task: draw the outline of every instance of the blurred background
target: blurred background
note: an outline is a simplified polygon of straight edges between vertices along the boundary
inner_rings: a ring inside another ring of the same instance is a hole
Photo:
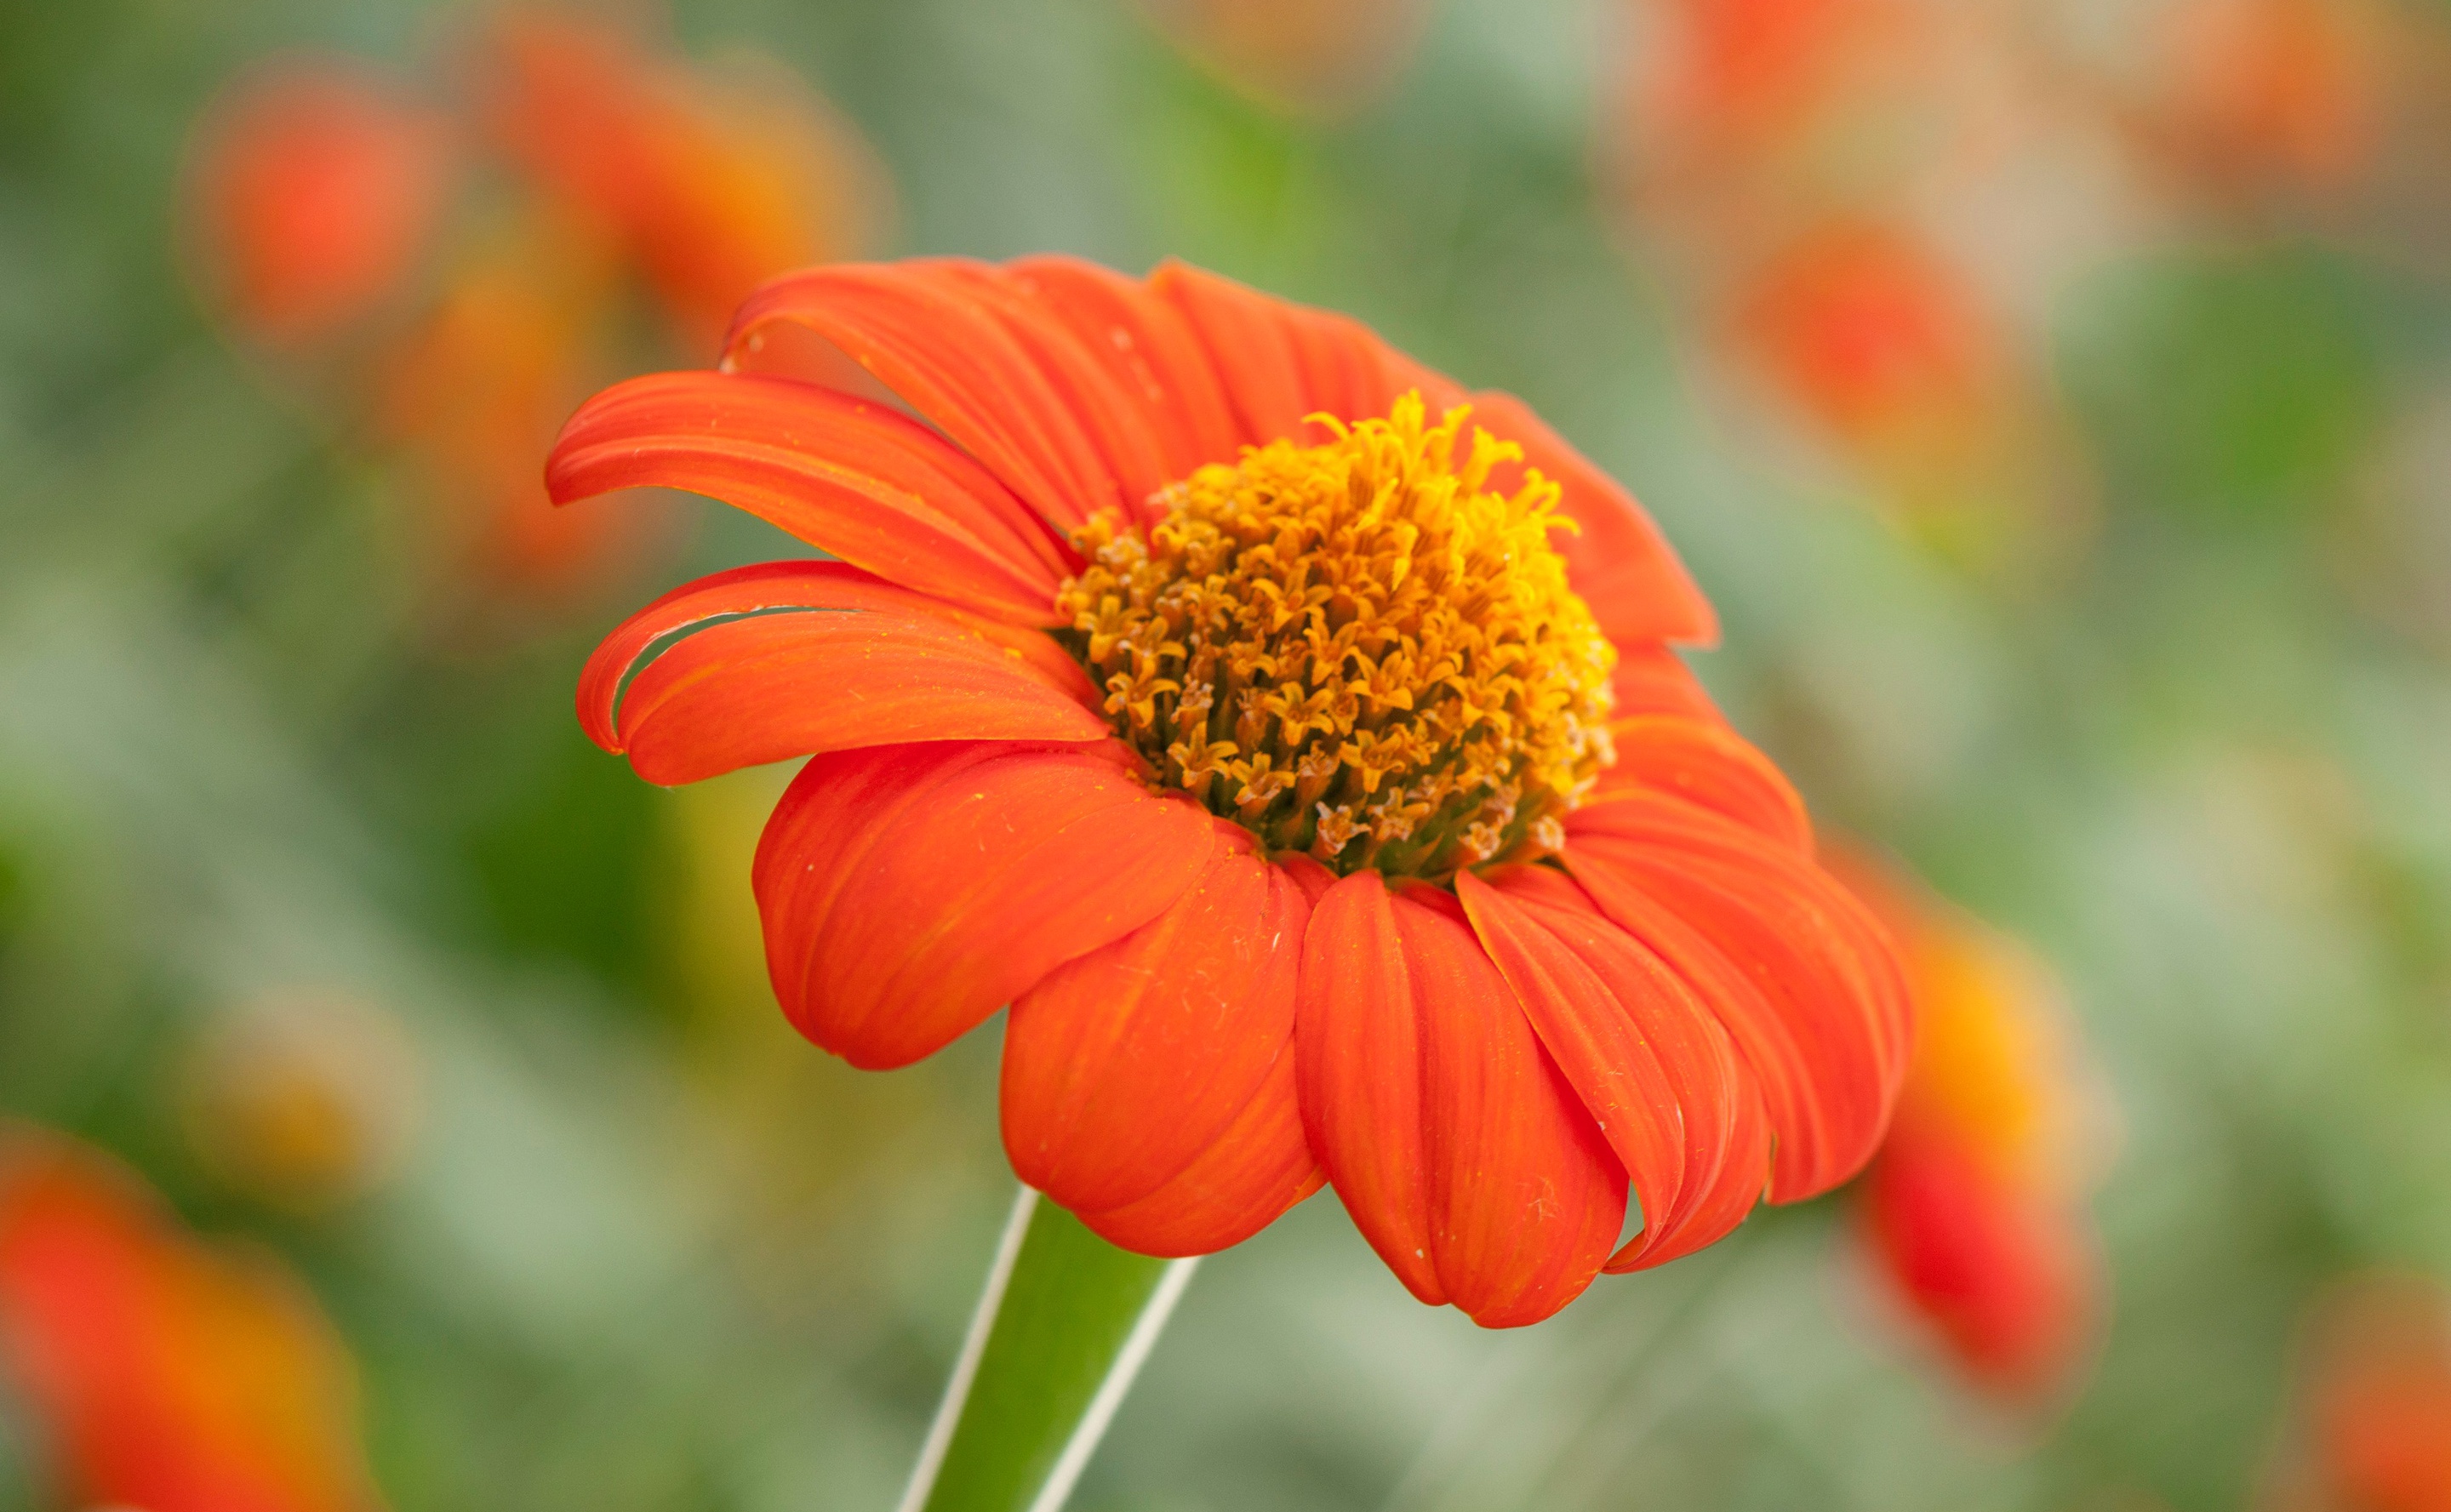
[[[0,8],[0,1508],[873,1509],[892,1504],[1010,1201],[993,1114],[997,1030],[893,1075],[857,1074],[796,1039],[765,988],[746,868],[782,771],[660,792],[585,742],[569,707],[583,655],[628,608],[695,574],[802,549],[748,518],[688,499],[616,498],[549,512],[538,472],[556,425],[593,387],[649,367],[705,363],[731,303],[767,274],[825,258],[1067,249],[1136,272],[1170,254],[1359,318],[1468,383],[1517,390],[1649,504],[1722,612],[1727,644],[1694,660],[1729,713],[1895,890],[1932,1001],[2045,1026],[1934,1065],[1933,1136],[1956,1105],[2012,1145],[2019,1220],[1909,1176],[1763,1215],[1701,1257],[1597,1286],[1556,1324],[1500,1335],[1411,1303],[1325,1195],[1205,1267],[1078,1495],[1085,1509],[2415,1509],[2451,1506],[2451,1359],[2438,1283],[2451,1274],[2451,4],[2421,0],[676,0],[669,10],[90,0]],[[143,1492],[145,1448],[179,1439],[263,1498]]]

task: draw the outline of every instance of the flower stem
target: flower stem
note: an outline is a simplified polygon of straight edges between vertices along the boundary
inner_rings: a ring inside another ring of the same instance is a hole
[[[898,1512],[1059,1512],[1186,1286],[1197,1260],[1167,1261],[1132,1254],[1107,1244],[1068,1212],[1022,1188],[946,1391]]]

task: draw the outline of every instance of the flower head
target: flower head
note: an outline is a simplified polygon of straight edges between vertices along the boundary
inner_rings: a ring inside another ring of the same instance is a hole
[[[776,995],[805,1035],[858,1066],[891,1068],[929,1055],[1009,1003],[1002,1121],[1015,1169],[1112,1241],[1152,1254],[1204,1253],[1245,1238],[1326,1180],[1405,1286],[1493,1325],[1537,1321],[1572,1300],[1598,1271],[1655,1265],[1721,1237],[1764,1195],[1790,1201],[1843,1181],[1875,1144],[1905,1058],[1904,985],[1880,925],[1814,862],[1803,808],[1775,768],[1727,727],[1670,647],[1714,635],[1712,613],[1637,505],[1511,396],[1467,392],[1350,323],[1175,265],[1139,282],[1064,258],[832,267],[769,285],[735,318],[723,372],[657,374],[601,394],[570,422],[549,469],[559,499],[649,483],[700,490],[756,512],[841,560],[767,562],[686,584],[617,629],[581,677],[580,716],[592,736],[658,783],[809,755],[768,825],[753,874]],[[1644,1225],[1618,1247],[1631,1185]]]
[[[69,1504],[142,1507],[159,1512],[368,1512],[381,1505],[357,1451],[351,1363],[308,1297],[267,1259],[212,1249],[174,1227],[156,1198],[116,1164],[69,1141],[19,1128],[0,1132],[0,1353],[34,1420],[45,1428]]]
[[[2317,1306],[2302,1345],[2300,1377],[2292,1421],[2263,1505],[2279,1512],[2438,1512],[2451,1505],[2451,1294],[2435,1279],[2412,1274],[2368,1274],[2336,1285]]]
[[[449,187],[450,135],[443,118],[371,72],[341,60],[290,59],[250,74],[227,89],[197,134],[189,181],[191,245],[214,301],[241,329],[259,340],[285,346],[324,339],[399,293],[433,231]]]
[[[1521,461],[1520,449],[1477,429],[1463,442],[1464,405],[1429,426],[1419,392],[1404,393],[1385,418],[1313,418],[1330,436],[1312,447],[1279,439],[1232,464],[1211,463],[1156,498],[1164,514],[1145,530],[1111,513],[1072,533],[1088,564],[1063,583],[1056,602],[1072,626],[1057,634],[1108,693],[1103,706],[1117,733],[1168,783],[1255,833],[1272,852],[1306,853],[1342,875],[1359,869],[1437,877],[1521,849],[1592,788],[1604,762],[1616,654],[1572,589],[1547,534],[1558,523],[1559,485],[1534,475],[1508,495],[1486,486],[1495,464]]]
[[[559,422],[641,333],[665,326],[693,346],[713,340],[732,308],[760,282],[789,268],[850,253],[870,232],[882,187],[853,132],[779,69],[749,56],[697,66],[660,51],[640,29],[576,10],[522,5],[493,13],[458,52],[464,106],[344,60],[286,60],[240,77],[200,126],[189,177],[186,237],[216,310],[253,345],[271,347],[324,400],[339,395],[347,427],[381,445],[418,486],[410,518],[429,558],[504,600],[552,600],[607,578],[641,554],[640,517],[557,515],[541,497],[535,461]]]
[[[715,339],[734,307],[765,279],[793,266],[843,255],[865,238],[876,186],[851,130],[780,69],[745,58],[726,68],[693,68],[657,54],[633,29],[571,10],[510,9],[497,20],[474,62],[487,138],[557,203],[635,268],[682,334],[696,343]]]
[[[1871,1247],[1898,1292],[1945,1345],[1958,1368],[1978,1386],[2015,1403],[2035,1403],[2069,1382],[2095,1332],[2105,1287],[2083,1196],[2090,1168],[2087,1101],[2052,982],[2041,966],[2012,942],[1856,858],[1841,874],[1888,918],[1905,952],[1916,1001],[1918,1040],[1891,1129],[1863,1183],[1863,1213]]]
[[[2169,31],[2168,87],[2156,119],[2185,159],[2210,179],[2235,187],[2282,186],[2321,192],[2347,188],[2373,164],[2382,144],[2389,86],[2387,12],[2356,0],[2188,0],[2173,10]]]

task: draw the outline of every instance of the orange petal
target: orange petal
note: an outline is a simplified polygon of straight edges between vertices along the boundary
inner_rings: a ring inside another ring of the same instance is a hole
[[[941,600],[892,585],[839,561],[782,560],[748,566],[702,578],[658,598],[617,628],[591,657],[578,681],[578,712],[584,730],[600,747],[618,754],[626,748],[616,723],[616,695],[641,657],[664,638],[714,619],[783,608],[864,612],[899,621],[924,618],[973,635],[1018,658],[1028,675],[1091,709],[1099,706],[1099,695],[1078,665],[1049,637],[966,612]],[[1055,738],[1092,738],[1060,734]]]
[[[1204,345],[1181,311],[1150,291],[1145,284],[1082,260],[1060,255],[1018,259],[1008,266],[1014,285],[1064,324],[1107,367],[1124,392],[1136,396],[1165,450],[1167,481],[1185,478],[1203,464],[1233,461],[1243,436]]]
[[[1033,363],[1041,381],[1081,426],[1107,475],[1114,480],[1118,504],[1134,509],[1186,473],[1172,470],[1172,451],[1157,412],[1145,394],[1030,288],[1005,267],[955,263],[946,270],[962,291],[990,312]]]
[[[1870,914],[1829,875],[1792,849],[1698,806],[1639,789],[1603,794],[1569,816],[1566,865],[1605,914],[1666,961],[1718,1016],[1757,1079],[1777,1137],[1771,1197],[1786,1203],[1825,1190],[1860,1169],[1880,1138],[1903,1072],[1909,1026],[1906,987],[1893,946]]]
[[[620,712],[619,737],[640,777],[671,787],[730,771],[827,751],[920,741],[997,739],[1096,742],[1110,736],[1108,726],[1063,687],[988,640],[931,617],[820,611],[747,618],[716,624],[681,640],[633,679]]]
[[[1630,785],[1664,793],[1722,815],[1811,856],[1814,841],[1804,803],[1781,772],[1760,752],[1718,721],[1658,716],[1642,716],[1611,723],[1618,762],[1601,775],[1603,791]]]
[[[914,260],[886,265],[837,265],[806,270],[769,283],[742,305],[727,340],[727,352],[738,353],[773,322],[795,323],[830,342],[941,431],[1058,530],[1069,530],[1099,511],[1125,503],[1114,477],[1044,362],[1018,339],[978,290],[978,280],[994,272],[988,265],[943,260]]]
[[[940,1049],[1062,964],[1123,936],[1163,913],[1203,872],[1211,850],[1210,816],[1187,801],[1156,797],[1135,778],[1121,746],[1064,749],[1000,744],[930,744],[838,752],[814,757],[785,794],[761,839],[752,879],[763,918],[770,975],[787,1016],[812,1041],[867,1070],[906,1065]]]
[[[1018,624],[1049,625],[1056,588],[1078,560],[1002,484],[941,438],[884,405],[783,379],[706,372],[670,372],[633,380],[596,396],[566,423],[547,465],[547,486],[558,503],[634,485],[668,486],[706,494],[757,515],[822,549],[888,579]]]
[[[1307,415],[1314,411],[1290,340],[1277,315],[1283,304],[1235,282],[1170,259],[1152,272],[1147,282],[1152,292],[1181,311],[1207,350],[1246,443],[1259,444],[1302,434]]]
[[[1620,718],[1651,715],[1670,715],[1710,721],[1723,721],[1723,716],[1676,650],[1662,642],[1619,644],[1618,668],[1612,678],[1616,713]]]
[[[2083,1223],[2050,1194],[2010,1188],[1992,1175],[1974,1153],[1941,1141],[1908,1136],[1888,1143],[1862,1184],[1863,1210],[1872,1246],[1908,1303],[1932,1325],[1969,1374],[1993,1390],[2025,1399],[2046,1392],[2065,1379],[2088,1342],[2102,1286]]]
[[[1557,532],[1553,542],[1566,560],[1573,588],[1586,601],[1602,630],[1621,648],[1647,641],[1668,640],[1701,645],[1715,644],[1719,634],[1716,614],[1653,520],[1629,493],[1559,437],[1525,403],[1504,392],[1486,390],[1471,395],[1477,423],[1523,448],[1526,465],[1562,485],[1562,514],[1576,521],[1577,530]],[[1504,470],[1493,475],[1492,487],[1507,487]]]
[[[1247,1239],[1319,1188],[1324,1178],[1304,1139],[1297,1092],[1296,1057],[1281,1054],[1265,1080],[1230,1126],[1184,1169],[1152,1193],[1121,1208],[1080,1213],[1085,1225],[1120,1247],[1148,1255],[1178,1256],[1210,1253]]]
[[[1304,1120],[1312,1149],[1365,1237],[1418,1298],[1433,1304],[1451,1301],[1487,1327],[1526,1324],[1550,1315],[1588,1286],[1622,1223],[1627,1177],[1526,1022],[1514,993],[1477,940],[1451,894],[1422,887],[1390,895],[1377,873],[1362,872],[1339,881],[1316,905],[1304,952],[1296,1042]]]
[[[1322,411],[1346,420],[1387,414],[1395,399],[1409,390],[1420,389],[1434,417],[1463,399],[1461,386],[1399,351],[1351,318],[1282,300],[1189,265],[1169,261],[1151,273],[1149,288],[1183,313],[1207,349],[1246,441],[1256,443],[1303,435],[1308,416]]]
[[[1059,967],[1013,1001],[1005,1046],[1001,1103],[1006,1149],[1020,1178],[1075,1212],[1115,1208],[1146,1197],[1187,1167],[1235,1122],[1281,1059],[1289,1061],[1301,944],[1309,906],[1291,879],[1258,857],[1249,833],[1220,819],[1206,870],[1167,910],[1132,933]]]
[[[1608,1263],[1612,1271],[1655,1266],[1716,1241],[1748,1213],[1769,1180],[1769,1129],[1755,1081],[1713,1014],[1657,957],[1604,917],[1577,884],[1548,868],[1510,866],[1486,878],[1461,874],[1458,892],[1478,933],[1524,1004],[1526,1014],[1632,1178],[1646,1221],[1640,1235]]]

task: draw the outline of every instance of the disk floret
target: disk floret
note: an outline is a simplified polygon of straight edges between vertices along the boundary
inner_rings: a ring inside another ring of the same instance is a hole
[[[1365,868],[1438,879],[1482,861],[1546,854],[1562,844],[1562,819],[1614,757],[1607,732],[1616,653],[1569,584],[1548,532],[1563,525],[1558,485],[1529,468],[1511,494],[1488,486],[1494,468],[1521,461],[1520,449],[1474,426],[1465,443],[1466,406],[1429,425],[1421,395],[1407,393],[1384,419],[1311,418],[1331,439],[1311,446],[1282,439],[1169,486],[1152,501],[1164,513],[1147,528],[1103,514],[1073,535],[1088,565],[1059,591],[1065,640],[1101,685],[1116,733],[1138,750],[1160,785],[1181,790],[1254,832],[1272,852],[1305,852],[1342,874]]]

